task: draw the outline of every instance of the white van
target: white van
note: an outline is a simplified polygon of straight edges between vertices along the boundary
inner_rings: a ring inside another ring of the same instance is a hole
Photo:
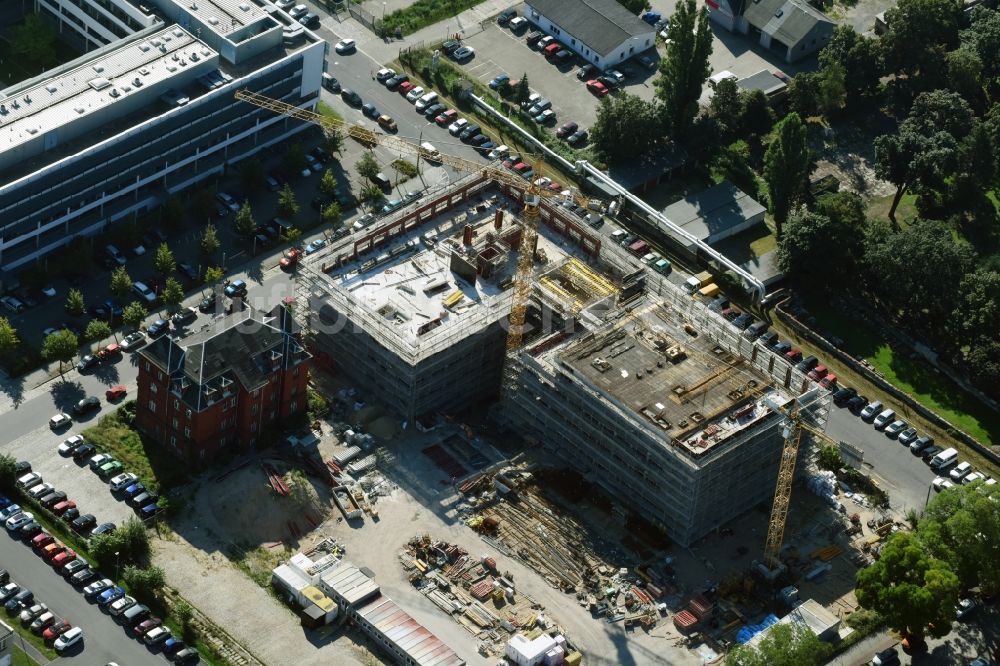
[[[423,158],[428,161],[440,161],[441,156],[438,150],[429,142],[422,142],[420,145],[420,153]]]
[[[438,96],[436,92],[430,91],[418,99],[415,104],[415,108],[417,112],[422,112],[431,105],[437,102]]]
[[[939,453],[931,459],[930,464],[931,469],[936,470],[942,470],[949,467],[957,462],[958,454],[957,450],[954,448],[949,448]]]

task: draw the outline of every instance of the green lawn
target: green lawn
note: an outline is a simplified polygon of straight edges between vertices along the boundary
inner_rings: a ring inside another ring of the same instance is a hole
[[[50,660],[55,660],[58,656],[54,649],[47,646],[44,640],[40,635],[36,635],[31,632],[28,627],[24,626],[17,617],[6,618],[6,623],[25,641],[33,646],[43,655]],[[20,649],[20,640],[14,639],[15,654],[13,664],[31,664],[35,663]],[[22,661],[19,662],[16,652],[20,652],[20,657]]]
[[[184,481],[186,477],[184,464],[160,445],[121,422],[118,417],[120,410],[100,418],[97,424],[85,430],[82,434],[87,440],[95,445],[99,451],[109,453],[122,463],[127,471],[137,474],[146,486],[164,491]]]
[[[869,219],[888,219],[888,212],[891,206],[895,194],[891,194],[887,196],[873,199],[869,201],[867,214]],[[896,219],[901,223],[917,215],[916,204],[917,196],[907,192],[902,198],[896,210]]]
[[[893,351],[882,336],[862,322],[849,320],[819,299],[808,299],[808,311],[815,317],[820,328],[842,339],[845,351],[870,362],[887,380],[948,421],[986,445],[1000,440],[1000,415],[946,377],[921,358],[911,359],[902,357]]]
[[[324,102],[321,101],[317,103],[316,112],[321,116],[331,118],[336,120],[343,121],[342,116],[333,108]]]
[[[12,666],[35,666],[35,662],[18,646],[14,644],[12,651]]]

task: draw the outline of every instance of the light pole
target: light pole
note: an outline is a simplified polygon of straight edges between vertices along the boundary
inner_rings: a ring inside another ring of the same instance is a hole
[[[383,14],[382,19],[384,23],[386,12],[387,6],[387,2],[385,1],[383,1]]]
[[[119,557],[120,553],[119,551],[115,551],[116,561],[116,578],[115,576],[116,582],[119,576]]]

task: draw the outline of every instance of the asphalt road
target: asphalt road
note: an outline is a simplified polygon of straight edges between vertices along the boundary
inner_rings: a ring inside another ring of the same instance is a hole
[[[25,544],[8,536],[5,530],[0,537],[0,559],[14,582],[33,591],[37,602],[45,603],[57,617],[69,620],[73,625],[81,627],[84,633],[82,648],[73,648],[67,655],[53,663],[81,663],[98,666],[113,661],[123,665],[136,666],[144,664],[161,665],[167,663],[164,657],[148,650],[144,644],[129,637],[110,615],[84,599],[83,595],[69,584]]]
[[[870,422],[866,422],[845,408],[832,407],[825,432],[834,440],[848,442],[864,451],[863,466],[884,481],[883,486],[888,493],[892,507],[904,512],[912,507],[922,511],[928,497],[928,491],[935,475],[923,461],[921,457],[911,454],[908,448],[874,428]]]

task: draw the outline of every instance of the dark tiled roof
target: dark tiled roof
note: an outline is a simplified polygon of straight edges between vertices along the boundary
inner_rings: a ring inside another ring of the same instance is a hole
[[[602,56],[607,56],[630,37],[654,33],[653,27],[632,14],[615,0],[529,0],[528,4],[546,18]]]
[[[250,310],[236,313],[212,322],[201,330],[177,340],[164,336],[147,345],[140,353],[170,374],[186,403],[194,408],[200,408],[207,393],[231,382],[238,382],[245,390],[252,390],[265,383],[277,360],[281,367],[289,367],[292,352],[302,349],[292,336],[298,330],[288,310],[279,306],[269,313]]]

